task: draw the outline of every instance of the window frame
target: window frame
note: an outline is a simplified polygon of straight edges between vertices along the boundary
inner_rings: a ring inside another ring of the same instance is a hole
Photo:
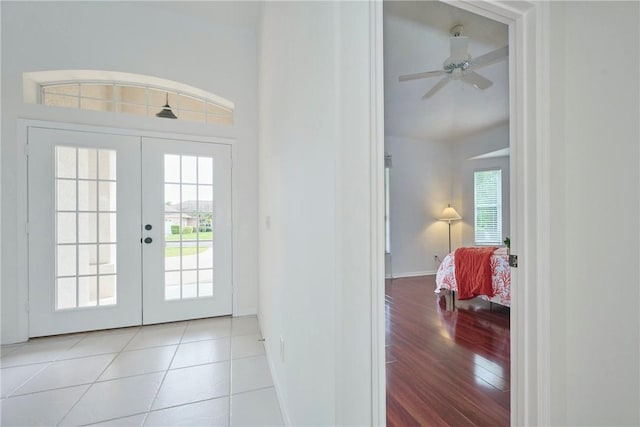
[[[502,171],[502,167],[491,167],[493,168],[479,169],[474,170],[473,175],[473,187],[474,193],[473,202],[474,224],[474,244],[477,246],[486,246],[503,245],[503,210]],[[495,207],[496,211],[496,228],[495,232],[498,239],[494,240],[478,240],[478,209],[479,205],[477,199],[477,194],[478,190],[477,185],[477,173],[496,172],[498,173],[498,178],[496,182],[496,202],[494,207],[492,204],[484,204],[479,207],[484,208],[490,208]]]
[[[202,114],[203,121],[183,118],[181,120],[203,123],[216,123],[228,125],[234,125],[234,109],[200,95],[176,89],[157,85],[115,80],[85,79],[78,79],[74,80],[52,81],[38,83],[38,93],[37,102],[42,105],[56,106],[45,103],[47,95],[53,95],[76,100],[75,107],[62,105],[59,107],[96,111],[91,108],[83,108],[82,100],[109,103],[112,109],[105,112],[111,112],[148,117],[156,115],[151,109],[158,109],[163,107],[150,104],[150,91],[165,93],[173,96],[176,102],[171,107],[180,120],[181,113],[192,114]],[[124,100],[118,94],[122,88],[133,88],[145,90],[145,103],[132,102]],[[111,96],[100,97],[90,96],[83,96],[82,91],[83,86],[93,86],[100,86],[111,87]],[[202,111],[181,107],[180,98],[190,98],[203,103]],[[47,93],[47,88],[74,86],[78,88],[75,95],[69,94],[57,94]],[[119,106],[134,106],[144,108],[145,114],[119,111]],[[223,110],[223,113],[215,113],[210,110]],[[228,123],[223,122],[219,120],[228,120]]]

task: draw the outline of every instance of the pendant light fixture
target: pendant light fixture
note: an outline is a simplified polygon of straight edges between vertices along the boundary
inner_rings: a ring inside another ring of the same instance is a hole
[[[166,102],[161,111],[156,114],[156,117],[167,118],[172,119],[176,119],[178,118],[172,111],[170,106],[168,102],[168,91],[166,94]]]

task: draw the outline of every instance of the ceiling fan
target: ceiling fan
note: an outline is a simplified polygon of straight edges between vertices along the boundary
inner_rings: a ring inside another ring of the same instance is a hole
[[[473,86],[479,89],[485,89],[491,86],[493,82],[474,71],[480,68],[496,63],[500,61],[508,56],[508,46],[503,47],[480,56],[476,58],[472,58],[468,52],[468,46],[469,38],[462,35],[463,25],[456,25],[451,29],[450,50],[450,56],[443,62],[443,69],[412,74],[403,75],[398,78],[400,82],[411,80],[441,76],[445,76],[432,87],[421,99],[429,98],[446,85],[451,80],[460,80]]]

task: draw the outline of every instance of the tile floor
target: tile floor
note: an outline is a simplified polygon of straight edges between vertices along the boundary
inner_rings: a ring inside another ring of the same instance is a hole
[[[256,316],[216,318],[35,339],[23,344],[1,346],[0,352],[1,426],[61,425],[156,426],[186,425],[199,426],[275,426],[283,424],[278,402],[274,389]]]

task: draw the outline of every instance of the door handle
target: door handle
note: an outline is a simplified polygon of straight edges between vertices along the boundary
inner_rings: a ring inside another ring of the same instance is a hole
[[[148,244],[152,243],[152,238],[150,237],[146,237],[144,240],[145,243]]]

